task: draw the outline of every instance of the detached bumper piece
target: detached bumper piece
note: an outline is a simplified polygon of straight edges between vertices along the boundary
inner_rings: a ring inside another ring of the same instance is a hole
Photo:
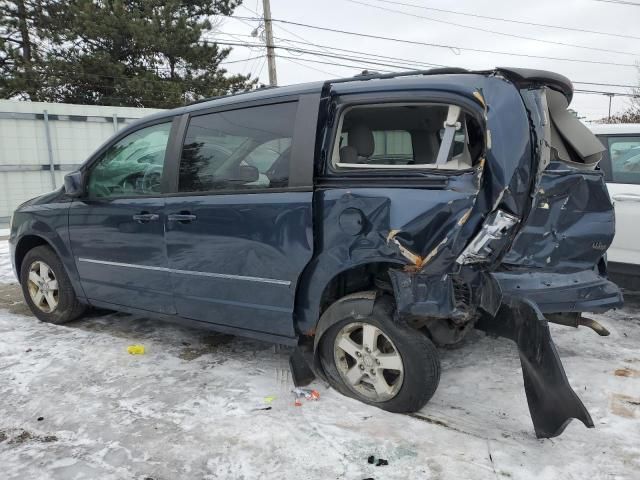
[[[570,386],[555,345],[552,341],[547,321],[535,303],[527,299],[518,297],[507,297],[495,318],[485,317],[478,322],[477,327],[485,332],[510,339],[515,342],[518,347],[523,374],[525,393],[537,438],[550,438],[560,435],[573,418],[580,420],[586,427],[593,428],[594,424],[585,406]]]

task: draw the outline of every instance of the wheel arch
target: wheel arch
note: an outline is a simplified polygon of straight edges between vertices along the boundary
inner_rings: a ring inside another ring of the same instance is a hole
[[[47,240],[41,236],[33,234],[29,234],[24,236],[17,242],[15,250],[14,259],[16,270],[19,276],[21,269],[23,260],[27,253],[31,250],[39,246],[48,246],[58,254],[52,244]]]
[[[13,256],[15,268],[18,278],[20,278],[22,264],[27,253],[38,246],[48,246],[57,255],[65,269],[77,297],[82,300],[86,297],[80,283],[79,275],[75,267],[75,263],[71,254],[68,250],[65,242],[56,232],[51,230],[43,231],[40,229],[37,234],[30,232],[20,236],[15,245],[15,250]]]
[[[318,321],[314,338],[313,355],[313,362],[314,372],[326,380],[325,373],[320,360],[319,349],[319,345],[323,335],[334,325],[349,316],[356,320],[366,318],[372,314],[378,292],[375,290],[364,291],[356,292],[346,295],[334,302],[323,312]]]
[[[404,266],[402,262],[386,258],[372,258],[358,263],[347,264],[340,268],[332,271],[328,269],[319,267],[317,262],[310,271],[306,271],[297,294],[296,317],[298,330],[304,335],[317,335],[321,318],[324,314],[334,303],[351,294],[359,292],[376,290],[375,275],[384,274],[391,268]]]

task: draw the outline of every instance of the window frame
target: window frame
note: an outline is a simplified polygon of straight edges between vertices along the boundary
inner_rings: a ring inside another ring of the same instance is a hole
[[[95,202],[109,202],[113,200],[132,199],[157,198],[164,195],[166,191],[167,167],[167,163],[173,139],[176,133],[176,121],[180,117],[172,115],[168,115],[146,121],[145,120],[135,123],[120,131],[115,135],[103,143],[85,162],[79,169],[82,173],[84,191],[80,198],[84,200]],[[89,183],[89,179],[93,169],[102,158],[105,153],[121,140],[146,128],[167,123],[171,125],[163,162],[163,168],[160,186],[160,192],[156,194],[142,195],[134,195],[126,194],[107,197],[100,197],[90,196],[88,191]]]
[[[313,168],[318,114],[320,99],[320,93],[275,96],[270,98],[202,108],[183,114],[180,118],[180,126],[176,135],[176,140],[165,167],[167,174],[167,191],[166,196],[172,197],[253,194],[313,191]],[[297,103],[291,147],[291,159],[289,167],[289,181],[287,187],[273,188],[236,188],[191,192],[179,192],[179,175],[180,163],[188,126],[191,119],[199,116],[280,104]]]
[[[339,143],[339,138],[345,113],[355,107],[387,106],[420,105],[427,106],[432,105],[459,106],[463,113],[470,115],[480,126],[483,130],[481,156],[486,155],[486,134],[487,126],[483,108],[476,100],[456,94],[436,90],[426,91],[368,93],[337,96],[333,98],[333,113],[325,135],[325,139],[322,149],[322,157],[324,161],[322,177],[334,179],[373,176],[377,178],[383,173],[385,178],[394,177],[422,177],[436,175],[449,176],[463,174],[475,170],[475,166],[465,169],[454,169],[427,167],[423,165],[381,165],[371,166],[367,164],[348,164],[357,166],[341,166],[333,162],[334,150]]]

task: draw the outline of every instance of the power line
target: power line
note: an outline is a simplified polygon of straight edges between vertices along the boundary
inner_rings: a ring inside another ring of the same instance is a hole
[[[256,78],[259,80],[265,65],[267,61],[266,55],[259,69],[257,72]]]
[[[568,27],[566,26],[538,23],[526,21],[496,17],[472,13],[444,9],[390,0],[373,0],[376,1],[391,4],[406,6],[427,10],[447,13],[456,15],[472,17],[509,23],[548,28],[556,29],[564,31],[570,31],[615,37],[622,38],[626,38],[640,40],[638,36],[619,34],[607,32],[584,29]]]
[[[219,62],[220,65],[232,64],[237,63],[246,62],[264,57],[264,55],[259,55],[258,56],[250,57],[245,59],[230,61]]]
[[[584,94],[595,94],[611,96],[621,96],[635,98],[640,98],[640,95],[625,93],[614,92],[595,90],[575,89],[573,93]],[[362,69],[364,66],[359,66],[349,65],[332,62],[326,62],[314,59],[296,58],[296,60],[309,62],[330,65],[344,66],[349,68]],[[281,55],[278,57],[288,59],[293,59],[290,57]]]
[[[629,1],[617,0],[594,0],[597,1],[607,3],[611,3],[623,5],[633,6],[640,7],[640,3],[633,2]]]
[[[340,66],[359,69],[368,69],[369,65],[386,66],[396,68],[405,68],[401,65],[378,62],[375,62],[365,58],[350,56],[332,55],[317,51],[301,49],[291,49],[288,47],[277,47],[277,48],[287,50],[294,50],[313,55],[322,56],[327,56],[333,58],[340,59],[352,62],[362,62],[366,65],[350,65],[331,62],[324,62],[316,59],[312,59],[296,57],[296,58],[279,55],[283,58],[286,58],[315,63]],[[640,98],[640,94],[596,90],[578,89],[574,89],[575,93],[595,94],[621,96],[636,98]],[[571,83],[580,84],[636,88],[631,85],[612,84],[599,82],[581,82],[577,81]]]
[[[640,85],[617,84],[609,83],[588,82],[580,81],[572,81],[572,83],[577,84],[593,85],[600,86],[609,86],[613,87],[630,88],[640,88]]]
[[[328,62],[322,61],[315,59],[311,59],[295,57],[291,57],[280,55],[280,58],[290,59],[294,59],[298,61],[303,61],[321,64],[330,65],[340,66],[360,70],[367,70],[367,67],[361,66],[350,65],[333,62]],[[382,73],[392,73],[387,70],[379,69]]]
[[[291,52],[305,53],[319,56],[354,61],[360,61],[371,65],[392,67],[393,68],[401,68],[407,70],[411,70],[411,68],[405,68],[408,66],[397,62],[395,63],[388,63],[361,57],[325,53],[322,51],[290,47],[286,46],[276,45],[274,49],[282,49]],[[251,47],[256,45],[254,44],[246,44],[234,42],[230,42],[218,41],[218,43],[222,45],[236,46]]]
[[[276,39],[292,43],[313,46],[328,52],[333,56],[338,52],[343,52],[352,53],[369,57],[374,60],[381,60],[392,61],[398,65],[404,63],[414,70],[416,66],[433,67],[447,67],[447,65],[430,63],[417,60],[394,57],[354,50],[346,49],[318,44],[317,43],[297,41],[280,37],[275,37]],[[276,48],[290,50],[290,53],[297,52],[302,54],[307,53],[312,54],[310,50],[301,50],[293,46],[292,48],[280,45]],[[217,39],[225,41],[226,39]]]
[[[299,62],[299,60],[303,61],[306,59],[301,59],[299,58],[295,60],[291,57],[285,56],[280,55],[279,58],[282,58],[295,64],[303,67],[309,69],[322,73],[336,77],[340,76],[338,74],[317,68],[309,66]]]
[[[377,54],[325,45],[309,42],[298,41],[280,37],[275,37],[275,39],[292,43],[313,46],[329,51],[333,51],[344,52],[367,56],[373,59],[394,61],[397,63],[404,63],[413,68],[417,66],[436,67],[450,67],[450,65],[437,64],[424,62],[420,60],[395,57],[386,56]],[[572,84],[578,84],[627,88],[640,88],[640,85],[623,84],[600,82],[576,81],[572,80]],[[225,32],[221,32],[220,33],[225,34]]]
[[[407,44],[426,46],[448,49],[453,51],[462,50],[520,57],[542,59],[558,61],[566,61],[579,63],[607,65],[636,68],[636,64],[628,64],[612,62],[596,61],[580,59],[559,57],[550,57],[546,56],[517,53],[457,46],[424,42],[362,33],[324,27],[286,20],[280,19],[272,19],[272,21],[313,29],[348,35]]]
[[[382,60],[389,60],[401,62],[414,66],[419,65],[429,67],[448,67],[447,65],[431,63],[412,59],[406,59],[370,53],[361,51],[353,50],[330,46],[322,45],[310,42],[304,42],[289,40],[289,42],[313,46],[329,51],[340,51],[373,57]]]
[[[305,41],[309,41],[307,39],[281,26],[278,26],[278,28],[301,40]],[[259,17],[261,17],[260,14],[253,10],[247,7],[243,4],[241,4],[240,7],[258,16]],[[241,17],[233,17],[237,19]],[[242,22],[244,23],[248,25],[246,22]],[[329,50],[328,53],[332,53]]]
[[[594,90],[574,89],[574,93],[593,94],[597,94],[611,96],[620,96],[634,98],[640,98],[640,95],[636,94],[625,93],[611,92],[604,91]]]
[[[507,33],[474,26],[457,23],[449,21],[406,12],[399,10],[363,2],[356,0],[346,0],[350,2],[368,7],[412,17],[434,22],[440,23],[492,34],[515,38],[544,43],[583,49],[599,51],[624,55],[637,56],[633,53],[607,49],[574,44],[550,40],[546,40],[522,35]]]

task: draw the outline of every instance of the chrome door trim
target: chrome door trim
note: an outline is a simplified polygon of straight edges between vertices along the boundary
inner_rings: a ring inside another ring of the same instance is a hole
[[[78,262],[89,263],[128,268],[134,268],[146,270],[158,271],[185,275],[189,275],[209,277],[236,280],[250,281],[280,285],[286,286],[290,286],[291,282],[287,280],[276,279],[248,276],[206,272],[182,270],[160,267],[133,264],[117,262],[83,258],[77,258]]]

